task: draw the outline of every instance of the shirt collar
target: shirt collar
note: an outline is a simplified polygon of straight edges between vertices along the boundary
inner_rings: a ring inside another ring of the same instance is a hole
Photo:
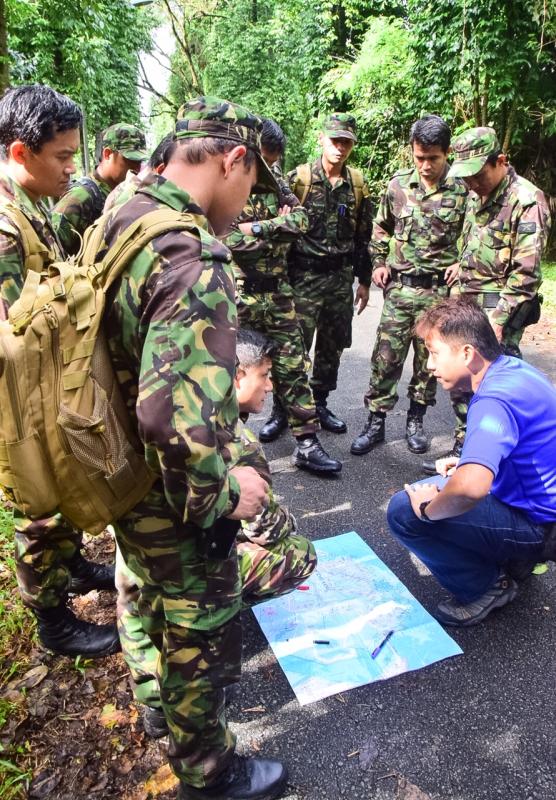
[[[193,214],[205,221],[204,227],[209,230],[209,225],[203,211],[188,193],[169,180],[155,173],[151,173],[141,180],[138,187],[137,192],[148,195],[163,203],[173,209],[181,213],[185,212]]]

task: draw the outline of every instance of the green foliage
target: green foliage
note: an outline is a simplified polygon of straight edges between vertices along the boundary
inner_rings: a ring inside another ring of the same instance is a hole
[[[541,293],[544,297],[543,312],[544,317],[548,311],[551,315],[556,315],[556,262],[543,262],[542,266],[543,284],[542,282]]]
[[[11,78],[13,83],[37,82],[46,83],[67,94],[84,106],[87,113],[90,131],[97,131],[117,121],[139,122],[139,108],[137,87],[138,51],[150,49],[149,32],[152,26],[152,15],[133,7],[127,0],[77,0],[70,4],[61,0],[7,0],[8,16],[8,43],[11,59]]]

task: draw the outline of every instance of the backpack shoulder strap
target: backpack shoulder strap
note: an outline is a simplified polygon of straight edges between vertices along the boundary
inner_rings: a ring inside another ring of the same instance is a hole
[[[19,233],[24,256],[24,267],[26,272],[30,271],[41,272],[48,264],[56,259],[56,254],[41,240],[31,222],[24,212],[14,203],[8,201],[0,203],[0,209],[13,223],[14,227]]]
[[[312,172],[310,163],[306,163],[298,166],[296,169],[296,176],[293,188],[293,192],[298,198],[301,205],[304,205],[311,188],[312,182]]]
[[[368,197],[368,191],[366,191],[364,176],[361,170],[349,166],[347,167],[355,197],[355,207],[357,212],[364,197]]]

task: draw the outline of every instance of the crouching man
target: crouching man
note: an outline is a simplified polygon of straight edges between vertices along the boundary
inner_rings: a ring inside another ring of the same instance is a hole
[[[491,611],[513,601],[518,588],[513,576],[527,573],[535,562],[556,556],[550,549],[556,525],[556,391],[545,375],[519,359],[504,355],[485,313],[477,305],[463,298],[451,298],[428,310],[417,322],[416,333],[424,339],[429,352],[428,367],[446,390],[475,392],[469,406],[467,434],[460,459],[444,459],[443,474],[457,467],[442,487],[428,482],[408,485],[391,499],[387,513],[390,530],[401,543],[414,553],[453,596],[439,604],[434,616],[445,625],[468,626],[481,622]]]

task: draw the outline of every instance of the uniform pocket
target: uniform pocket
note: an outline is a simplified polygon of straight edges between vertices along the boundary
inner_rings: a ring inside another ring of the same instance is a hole
[[[46,457],[38,434],[34,433],[22,440],[6,444],[1,450],[5,455],[0,464],[0,484],[5,485],[13,494],[17,505],[22,512],[36,518],[51,513],[58,506],[60,499],[50,466]]]
[[[408,242],[413,220],[413,210],[409,208],[404,208],[399,213],[396,219],[394,230],[394,237],[399,241]]]

